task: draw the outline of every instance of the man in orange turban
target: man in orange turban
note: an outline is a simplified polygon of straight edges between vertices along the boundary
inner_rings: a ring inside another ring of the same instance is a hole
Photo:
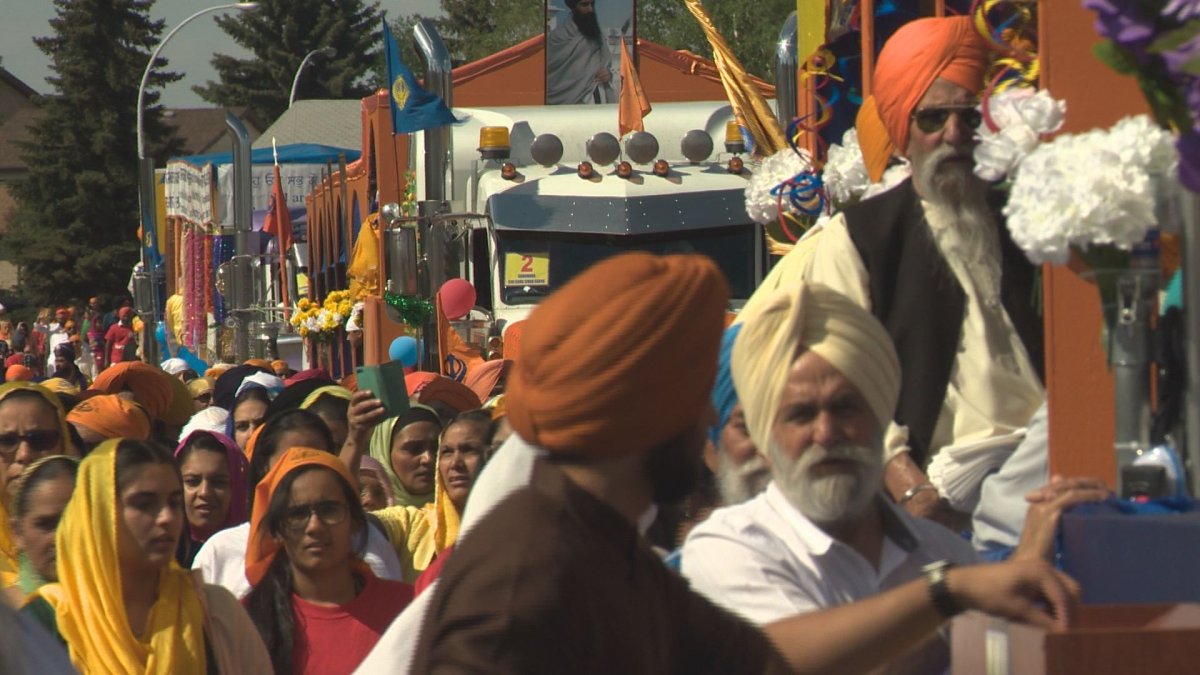
[[[654,503],[675,501],[696,482],[711,412],[710,395],[730,290],[714,262],[699,255],[654,256],[636,253],[615,256],[590,268],[541,303],[526,322],[521,357],[514,365],[505,399],[515,432],[479,479],[496,480],[485,494],[473,492],[466,510],[467,525],[432,590],[418,598],[419,625],[402,614],[363,665],[364,672],[394,666],[413,642],[417,643],[409,672],[792,672],[859,672],[875,668],[935,631],[945,616],[969,607],[1050,625],[1055,621],[1028,599],[1045,592],[1062,626],[1073,585],[1044,561],[1019,561],[949,570],[946,578],[913,581],[879,598],[838,610],[837,619],[818,613],[785,618],[760,630],[702,598],[667,567],[639,534],[638,524]],[[880,420],[899,389],[893,355],[892,378],[879,386]],[[518,464],[534,454],[526,485],[505,491],[497,485],[523,480]],[[957,589],[952,600],[944,591],[947,584]]]
[[[1032,303],[1035,269],[1011,241],[986,183],[973,174],[974,131],[982,119],[976,104],[988,63],[987,46],[968,17],[917,19],[899,28],[882,48],[875,71],[873,95],[865,101],[856,120],[860,142],[871,179],[878,180],[892,157],[904,158],[912,165],[912,179],[839,213],[820,233],[806,278],[834,288],[874,314],[890,333],[902,367],[901,395],[885,437],[887,489],[911,513],[950,522],[955,511],[970,512],[978,506],[980,478],[1006,461],[1044,399],[1042,379],[1042,322]],[[987,453],[964,452],[981,444],[991,448]],[[1048,476],[1040,476],[1031,487],[1041,485]]]
[[[146,410],[134,401],[115,394],[92,396],[76,405],[66,417],[67,422],[73,426],[86,446],[84,450],[89,450],[104,440],[114,438],[130,438],[145,440],[150,439],[151,429],[151,421]]]

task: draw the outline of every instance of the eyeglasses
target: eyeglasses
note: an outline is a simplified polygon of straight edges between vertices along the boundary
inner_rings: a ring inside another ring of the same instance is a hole
[[[59,445],[61,438],[60,432],[51,430],[35,430],[23,434],[15,433],[0,434],[0,454],[10,460],[15,454],[17,449],[22,442],[28,443],[31,449],[36,452],[45,452],[53,449]]]
[[[944,107],[932,107],[915,110],[912,114],[912,119],[916,122],[918,129],[925,133],[935,133],[943,128],[951,115],[955,113],[961,123],[972,130],[978,129],[982,122],[982,114],[975,106],[948,106]]]
[[[304,530],[314,513],[320,522],[328,526],[338,525],[345,521],[348,511],[348,506],[345,502],[335,501],[323,501],[315,504],[308,504],[289,507],[285,512],[284,517],[285,526],[291,531],[296,532]]]
[[[212,393],[202,393],[195,397],[195,400],[202,403],[210,403],[212,400]]]

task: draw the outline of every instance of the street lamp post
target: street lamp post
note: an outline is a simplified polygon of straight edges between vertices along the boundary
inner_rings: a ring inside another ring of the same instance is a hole
[[[151,54],[139,86],[136,107],[136,129],[139,193],[139,209],[143,240],[139,242],[141,254],[141,271],[134,276],[135,302],[138,312],[142,316],[144,326],[141,338],[144,359],[152,363],[160,362],[155,333],[162,309],[162,295],[165,290],[165,273],[159,260],[147,260],[147,241],[154,241],[155,223],[154,169],[153,160],[146,156],[144,122],[144,105],[145,93],[151,72],[160,53],[169,40],[182,28],[191,21],[207,13],[225,10],[245,10],[257,7],[257,2],[240,2],[210,7],[196,12],[179,23],[160,41]]]
[[[302,73],[311,60],[319,57],[327,59],[337,56],[337,50],[331,46],[311,51],[302,59],[295,73],[289,98],[289,109],[295,101],[299,81]]]

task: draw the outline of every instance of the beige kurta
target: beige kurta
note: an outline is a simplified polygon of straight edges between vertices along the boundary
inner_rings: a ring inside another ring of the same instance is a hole
[[[998,300],[985,303],[978,280],[956,256],[946,256],[952,271],[962,287],[966,297],[966,313],[946,395],[931,443],[929,457],[947,446],[971,445],[987,439],[1020,433],[1044,399],[1044,391],[1024,347],[1007,313]],[[806,278],[835,288],[870,311],[871,305],[867,272],[850,237],[844,216],[838,214],[826,225],[819,239]],[[897,452],[907,449],[907,431],[893,423],[884,437],[888,460]]]

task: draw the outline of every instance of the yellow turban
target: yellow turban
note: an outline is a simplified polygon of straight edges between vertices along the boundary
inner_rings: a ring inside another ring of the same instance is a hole
[[[803,282],[792,288],[777,290],[741,317],[743,327],[733,348],[732,373],[751,438],[764,454],[771,441],[771,432],[790,368],[802,346],[821,356],[856,386],[874,413],[881,434],[892,419],[900,391],[900,366],[892,341],[883,326],[870,313],[841,294],[823,285]]]
[[[874,91],[862,104],[856,120],[856,129],[869,176],[875,182],[881,179],[889,159],[897,149],[903,153],[908,147],[911,114],[936,78],[943,78],[974,93],[981,91],[988,60],[988,47],[968,16],[917,19],[902,26],[888,39],[879,55],[874,73]]]
[[[520,358],[513,365],[506,396],[508,417],[515,431],[531,443],[553,452],[586,456],[610,456],[645,451],[675,437],[701,421],[714,380],[729,291],[722,274],[710,259],[696,255],[655,256],[639,252],[611,257],[585,271],[541,303],[524,323]]]
[[[80,390],[77,385],[63,378],[54,377],[44,380],[40,384],[47,389],[55,393],[59,393],[71,395],[78,395]]]

